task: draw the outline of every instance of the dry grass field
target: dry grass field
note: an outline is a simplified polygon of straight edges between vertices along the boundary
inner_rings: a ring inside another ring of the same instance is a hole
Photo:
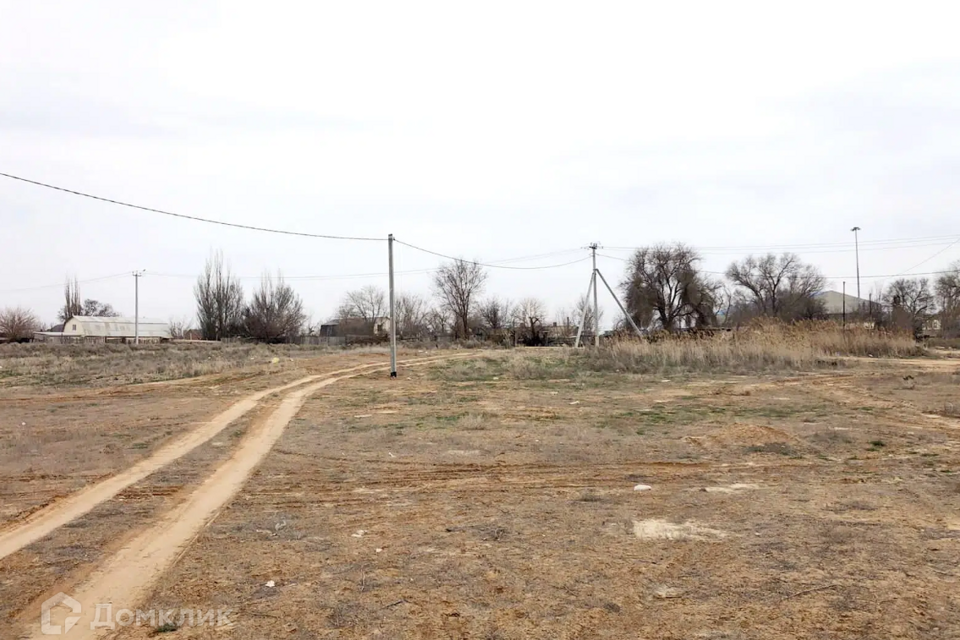
[[[135,625],[114,629],[106,637],[233,638],[960,638],[960,359],[919,354],[912,342],[893,335],[879,342],[765,333],[747,341],[729,336],[656,345],[625,344],[602,350],[475,351],[405,369],[392,381],[382,371],[336,381],[305,394],[243,485],[181,546],[163,571],[139,580],[138,609],[231,609],[228,626]],[[274,371],[272,362],[176,383],[50,390],[23,386],[0,393],[3,422],[0,475],[6,481],[39,471],[71,479],[61,492],[77,488],[76,476],[107,477],[228,405],[230,398],[327,372],[385,360],[383,354],[346,353],[313,354]],[[0,560],[0,623],[14,630],[0,637],[35,638],[40,601],[59,591],[74,593],[112,571],[109,560],[130,550],[203,491],[215,470],[226,468],[288,402],[278,391],[200,446],[47,536]],[[25,472],[30,447],[11,451],[9,426],[27,406],[50,441],[78,429],[102,448],[113,442],[126,454],[75,460],[60,473],[55,462],[36,455]],[[16,509],[8,509],[1,536],[49,498],[30,499],[53,486],[32,476],[16,483]],[[91,428],[100,418],[114,428]]]

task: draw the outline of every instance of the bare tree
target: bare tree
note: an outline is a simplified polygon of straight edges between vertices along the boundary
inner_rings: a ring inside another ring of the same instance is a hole
[[[891,307],[892,318],[895,325],[912,331],[919,336],[923,331],[924,324],[932,315],[934,308],[934,297],[930,289],[929,280],[925,278],[916,279],[900,278],[889,284],[883,298]]]
[[[938,277],[935,283],[935,289],[941,324],[941,334],[945,337],[960,337],[960,261],[952,264],[949,270]]]
[[[566,308],[559,308],[554,315],[554,323],[557,328],[559,337],[567,338],[575,336],[577,327],[580,317],[576,312],[572,312]]]
[[[723,283],[716,291],[715,308],[715,315],[719,324],[728,327],[739,327],[758,315],[756,308],[742,289],[728,283]]]
[[[58,313],[58,320],[63,323],[75,316],[79,316],[83,315],[83,307],[81,300],[78,280],[75,277],[72,283],[69,279],[66,280],[64,290],[64,305]]]
[[[426,312],[424,320],[426,329],[435,339],[446,334],[451,324],[451,317],[448,311],[442,307],[435,307]]]
[[[575,328],[579,327],[579,323],[584,316],[584,311],[586,311],[586,317],[583,330],[585,334],[592,335],[595,327],[594,319],[595,313],[592,298],[584,293],[578,298],[574,307],[574,316]],[[600,308],[598,322],[603,322],[603,310]]]
[[[788,320],[792,320],[819,317],[824,314],[823,303],[815,295],[824,289],[826,281],[821,272],[813,266],[804,264],[796,254],[785,253],[778,257],[772,253],[759,257],[750,256],[729,266],[726,273],[727,277],[744,292],[758,314]]]
[[[175,318],[171,317],[168,322],[171,338],[177,340],[186,339],[189,333],[194,330],[188,317]]]
[[[82,306],[82,312],[77,315],[97,317],[118,317],[122,314],[118,312],[108,303],[102,303],[94,299],[85,299]]]
[[[275,278],[268,273],[263,274],[259,288],[253,292],[250,302],[243,311],[243,321],[246,334],[260,341],[272,343],[281,342],[290,342],[298,337],[306,317],[301,299],[290,285],[286,284],[280,272]]]
[[[709,279],[699,268],[700,256],[695,250],[680,243],[673,245],[662,244],[638,249],[629,260],[625,281],[620,284],[625,293],[627,310],[639,326],[671,331],[716,324],[716,298],[720,288],[719,284]]]
[[[22,341],[31,339],[35,331],[40,331],[42,327],[36,315],[30,310],[20,307],[8,308],[0,311],[0,337],[3,337],[12,342]]]
[[[195,298],[197,303],[197,318],[202,337],[207,340],[218,340],[238,334],[242,327],[244,304],[242,287],[238,278],[233,275],[229,267],[225,262],[221,251],[217,251],[208,258],[203,272],[199,277],[194,289]]]
[[[482,293],[488,275],[477,262],[469,262],[462,259],[457,259],[440,267],[434,277],[434,288],[437,296],[443,305],[453,316],[455,333],[458,338],[467,338],[470,334],[471,312],[477,297]]]
[[[403,337],[418,336],[424,332],[426,323],[426,316],[428,312],[428,303],[422,296],[414,294],[401,294],[395,299],[396,329],[398,336]]]
[[[543,327],[547,319],[547,312],[545,304],[537,298],[529,297],[521,300],[514,308],[513,318],[521,340],[528,345],[538,345],[543,343]]]
[[[350,328],[358,333],[371,333],[377,320],[385,316],[387,309],[387,301],[385,292],[380,288],[370,285],[357,290],[347,292],[338,310],[339,321],[345,327],[353,321],[359,321],[360,327]]]
[[[513,308],[510,300],[502,300],[494,296],[480,303],[478,309],[480,318],[485,327],[494,332],[500,331],[506,328],[511,316]]]

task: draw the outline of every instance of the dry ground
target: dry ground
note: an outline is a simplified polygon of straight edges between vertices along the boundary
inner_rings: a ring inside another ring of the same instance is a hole
[[[195,427],[251,392],[281,385],[304,376],[384,360],[384,351],[330,352],[283,346],[202,344],[189,348],[183,345],[152,346],[141,352],[122,345],[105,347],[30,345],[7,345],[0,348],[0,400],[0,527],[22,518],[61,497],[134,464],[174,438]],[[194,377],[193,372],[207,368],[226,371]],[[124,354],[132,354],[133,362],[124,362]],[[157,377],[163,381],[142,382]]]
[[[578,374],[554,378],[549,357],[496,355],[404,375],[396,382],[364,378],[329,388],[309,402],[242,493],[161,580],[148,604],[157,607],[231,608],[236,612],[230,638],[960,638],[960,420],[943,416],[957,399],[960,363],[861,363],[804,375],[655,378],[617,374]],[[184,627],[174,637],[222,637],[222,630]],[[147,630],[128,628],[119,637],[144,637]]]
[[[167,361],[167,375],[192,372],[191,358],[202,362],[212,351],[205,344],[192,351],[182,347],[165,351],[154,348],[139,366],[125,365],[120,385],[95,384],[91,380],[106,380],[119,350],[95,350],[65,346],[32,350],[33,356],[52,360],[52,371],[80,371],[76,378],[48,379],[17,351],[0,348],[0,359],[6,371],[19,371],[0,379],[0,536],[70,496],[141,461],[251,393],[278,386],[308,376],[361,365],[384,364],[387,358],[382,349],[335,352],[300,350],[274,363],[281,348],[260,348],[237,345],[220,351],[231,360],[227,372],[147,383],[131,383],[153,373],[156,358]],[[233,451],[251,423],[261,419],[277,402],[278,397],[266,397],[261,406],[230,425],[212,441],[120,493],[116,497],[19,552],[0,560],[0,638],[10,638],[3,629],[22,609],[65,579],[80,580],[99,561],[120,547],[129,534],[179,502]]]
[[[531,350],[525,353],[486,353],[473,360],[405,370],[397,381],[371,375],[325,387],[306,404],[242,491],[160,579],[143,608],[233,609],[230,628],[184,627],[163,638],[960,638],[960,422],[957,409],[960,362],[948,360],[842,361],[808,373],[753,375],[588,373],[567,356]],[[36,544],[0,561],[0,623],[23,629],[45,596],[74,586],[127,539],[183,499],[276,404],[276,397],[209,443]],[[136,388],[129,416],[165,409],[154,430],[177,420],[201,419],[199,406],[188,409],[189,390],[213,403],[212,385],[190,383]],[[72,423],[71,432],[131,401],[125,389],[105,395],[108,406]],[[276,385],[263,374],[221,384],[224,394]],[[351,356],[328,356],[309,366],[330,371],[353,363]],[[118,629],[117,638],[146,638],[155,628]],[[0,474],[22,463],[10,454],[0,460]],[[141,437],[151,426],[141,425],[121,432]],[[100,472],[111,473],[132,460],[124,458]],[[6,416],[21,401],[0,401]],[[66,425],[51,414],[49,430]]]

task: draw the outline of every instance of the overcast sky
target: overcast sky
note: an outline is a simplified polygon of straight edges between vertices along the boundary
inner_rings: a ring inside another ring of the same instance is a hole
[[[220,220],[315,233],[384,237],[388,235],[441,253],[488,261],[556,254],[507,264],[533,266],[566,263],[587,255],[580,247],[600,241],[603,256],[627,257],[629,247],[680,240],[702,249],[705,269],[719,271],[745,253],[799,244],[798,253],[855,293],[852,225],[860,225],[862,275],[935,271],[960,258],[960,163],[960,11],[950,3],[818,2],[441,3],[281,2],[0,2],[0,171],[136,204]],[[119,207],[0,178],[0,306],[28,305],[49,323],[55,317],[65,276],[88,280],[142,269],[141,316],[193,316],[192,282],[211,250],[221,249],[249,290],[264,269],[280,270],[294,283],[316,321],[330,316],[345,291],[368,284],[386,285],[386,277],[332,278],[386,271],[386,243],[292,238],[212,226]],[[571,306],[589,282],[588,261],[559,268],[525,271],[492,269],[487,292],[514,299],[535,294],[554,309]],[[81,293],[133,314],[133,277],[126,276],[83,283]],[[439,259],[398,245],[397,270],[420,271],[437,266]],[[399,274],[402,291],[430,294],[430,273]],[[602,256],[599,265],[612,283],[622,278],[624,262]],[[870,244],[879,240],[929,238],[911,243]],[[864,298],[878,279],[863,278]]]

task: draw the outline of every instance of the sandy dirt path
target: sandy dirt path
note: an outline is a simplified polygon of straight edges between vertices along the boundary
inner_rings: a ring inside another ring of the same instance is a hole
[[[5,557],[42,538],[56,529],[89,512],[125,489],[192,451],[215,436],[232,423],[253,409],[266,397],[319,379],[378,367],[382,368],[382,364],[367,364],[324,374],[311,375],[283,385],[248,395],[198,428],[181,436],[152,455],[124,471],[86,488],[34,513],[24,521],[0,533],[0,559]]]
[[[311,394],[338,381],[389,369],[380,365],[376,369],[367,365],[368,370],[324,379],[287,394],[269,417],[250,431],[242,440],[236,452],[210,475],[186,500],[162,517],[160,521],[137,536],[102,566],[94,571],[86,581],[69,594],[83,607],[73,627],[59,635],[75,640],[89,640],[97,638],[108,629],[93,626],[98,604],[110,604],[114,618],[122,610],[135,610],[157,578],[177,560],[196,537],[238,493],[261,460],[266,456]],[[409,367],[471,356],[449,356],[412,360],[402,364]],[[30,625],[27,638],[47,638],[39,622]],[[298,381],[284,388],[302,383]]]

